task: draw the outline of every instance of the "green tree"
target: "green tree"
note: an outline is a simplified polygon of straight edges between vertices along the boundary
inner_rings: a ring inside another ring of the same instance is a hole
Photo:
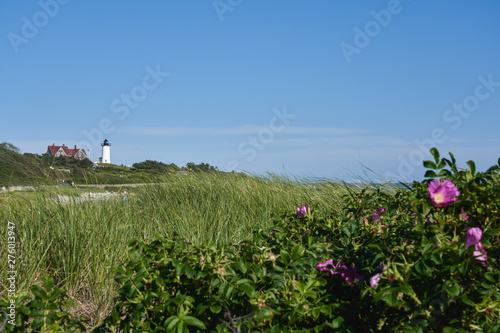
[[[20,149],[16,146],[11,143],[5,141],[2,143],[0,143],[0,148],[4,148],[9,149],[15,152],[20,153]]]
[[[165,164],[165,163],[152,160],[146,160],[146,161],[135,163],[132,166],[133,168],[140,169],[150,170],[162,173],[172,171],[178,171],[179,167],[172,163],[173,164]]]
[[[193,162],[188,162],[185,167],[187,170],[198,171],[202,171],[206,172],[213,171],[218,171],[218,168],[210,165],[211,164],[205,163],[197,164]]]

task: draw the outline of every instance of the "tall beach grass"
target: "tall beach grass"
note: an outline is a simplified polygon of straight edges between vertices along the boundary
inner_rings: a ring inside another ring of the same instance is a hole
[[[16,223],[18,290],[26,291],[36,279],[46,274],[52,274],[58,283],[66,288],[78,304],[77,308],[78,314],[91,318],[94,323],[104,316],[116,292],[112,270],[127,258],[127,242],[132,239],[151,241],[157,231],[168,238],[181,237],[195,244],[209,242],[221,244],[237,243],[255,229],[269,227],[273,214],[287,212],[306,203],[321,212],[339,213],[343,202],[343,196],[359,187],[333,180],[297,178],[272,174],[259,177],[233,173],[191,173],[186,175],[176,175],[167,177],[159,184],[144,186],[126,194],[122,193],[103,199],[82,200],[80,190],[56,189],[35,191],[34,193],[14,195],[10,193],[0,194],[0,219],[4,225],[9,221]],[[0,280],[2,291],[6,290],[6,271],[2,270]],[[0,252],[3,262],[7,262],[6,246]],[[0,237],[2,244],[8,243],[4,231]],[[6,298],[5,292],[0,297]]]

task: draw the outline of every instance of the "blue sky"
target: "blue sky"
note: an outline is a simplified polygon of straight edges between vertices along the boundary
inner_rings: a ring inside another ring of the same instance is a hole
[[[112,163],[128,165],[148,159],[184,166],[187,162],[208,163],[224,171],[239,170],[256,173],[269,171],[294,175],[351,179],[353,175],[364,176],[368,167],[379,175],[367,174],[372,179],[423,179],[422,160],[429,158],[428,148],[436,145],[443,155],[453,152],[462,166],[472,158],[481,171],[496,163],[500,155],[500,46],[498,42],[500,3],[493,1],[434,2],[401,0],[379,1],[218,0],[214,1],[84,1],[70,0],[0,1],[0,96],[1,100],[0,141],[11,142],[26,152],[43,154],[51,143],[82,146],[89,150],[92,161],[100,157],[100,144],[105,137],[111,142]]]

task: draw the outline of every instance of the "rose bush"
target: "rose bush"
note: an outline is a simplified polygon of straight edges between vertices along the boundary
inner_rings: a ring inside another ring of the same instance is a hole
[[[500,333],[500,220],[498,212],[500,200],[500,163],[483,173],[476,171],[473,161],[467,162],[469,169],[459,169],[452,154],[449,159],[441,158],[437,149],[431,149],[435,161],[425,161],[426,180],[390,192],[383,186],[353,192],[346,199],[344,213],[321,216],[305,204],[286,214],[275,217],[271,230],[258,230],[238,244],[195,246],[183,240],[181,235],[174,235],[170,241],[160,234],[153,243],[131,242],[129,262],[116,269],[116,280],[120,289],[112,312],[95,332],[250,332],[366,332],[387,331],[410,332],[466,332],[474,330]],[[29,319],[16,326],[6,325],[7,332],[29,328]],[[44,331],[43,320],[33,331]]]

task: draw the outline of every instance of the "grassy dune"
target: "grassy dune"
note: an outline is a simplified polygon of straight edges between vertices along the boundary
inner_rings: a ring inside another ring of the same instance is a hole
[[[18,290],[25,290],[39,277],[50,272],[61,285],[65,286],[79,305],[76,310],[81,315],[92,318],[94,322],[104,315],[110,305],[115,292],[112,268],[125,260],[127,253],[127,241],[132,239],[149,240],[158,232],[169,238],[182,237],[194,243],[236,243],[255,228],[267,228],[274,214],[293,210],[304,203],[314,207],[321,212],[339,212],[342,202],[342,196],[348,193],[348,186],[339,182],[324,180],[292,179],[271,174],[265,177],[251,177],[240,174],[198,173],[186,175],[176,175],[165,178],[163,184],[147,186],[113,196],[107,199],[82,199],[82,191],[74,189],[59,189],[41,190],[29,193],[5,193],[0,195],[0,218],[3,224],[11,221],[16,223],[18,247],[17,252]],[[3,262],[7,262],[6,248],[2,247],[0,254]],[[6,244],[6,232],[0,235],[1,243]],[[2,285],[7,280],[3,270],[0,279]]]

